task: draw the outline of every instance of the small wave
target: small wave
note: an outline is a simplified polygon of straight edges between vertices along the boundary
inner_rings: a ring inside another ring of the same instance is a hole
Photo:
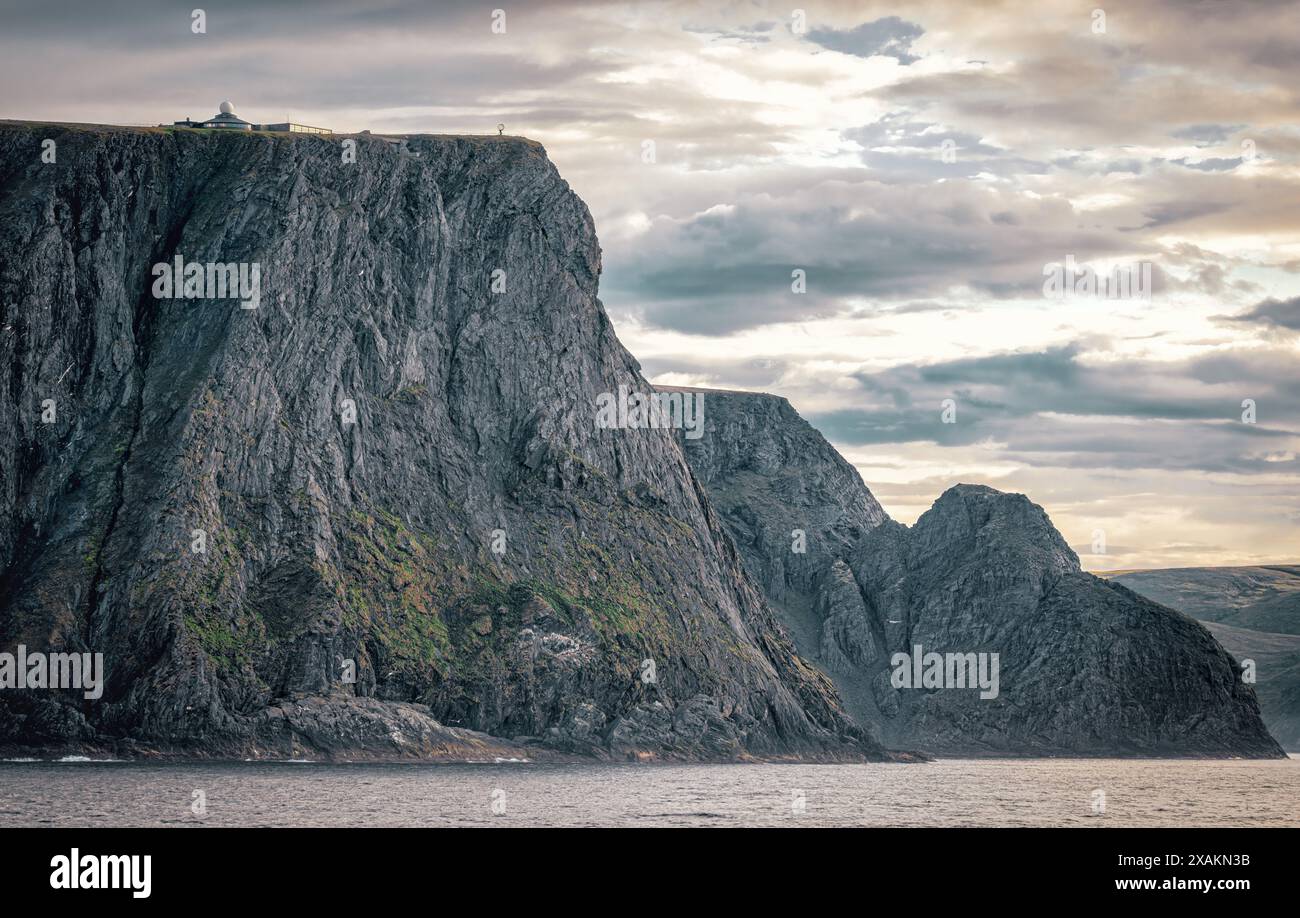
[[[6,758],[0,761],[8,763],[33,763],[43,761],[39,759],[30,757],[19,757],[15,758]]]
[[[69,755],[56,760],[61,763],[110,763],[122,761],[112,758],[92,758],[84,756],[74,755]]]
[[[494,757],[493,762],[495,764],[528,763],[530,763],[530,760],[526,758],[508,757]]]

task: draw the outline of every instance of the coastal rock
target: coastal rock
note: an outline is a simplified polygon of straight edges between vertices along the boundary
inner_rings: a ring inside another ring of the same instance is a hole
[[[1025,497],[971,484],[947,489],[912,528],[890,521],[857,473],[784,399],[766,394],[705,390],[704,436],[684,441],[688,459],[710,493],[752,576],[761,584],[804,657],[817,663],[832,677],[849,711],[890,746],[954,755],[1019,755],[1276,756],[1282,753],[1262,722],[1254,690],[1239,679],[1237,663],[1197,621],[1081,570],[1078,559],[1041,508]],[[930,652],[944,655],[944,681],[932,687],[910,677],[918,646],[923,661]],[[997,654],[997,695],[972,687],[981,653],[989,668]],[[788,541],[763,535],[799,529],[806,533],[806,552]],[[907,685],[894,684],[895,655],[907,654]],[[972,680],[962,686],[968,656]]]
[[[589,213],[536,144],[519,138],[408,136],[405,156],[377,137],[356,136],[356,162],[341,157],[340,137],[0,124],[0,497],[0,644],[104,653],[108,684],[100,701],[32,692],[0,696],[0,747],[122,743],[186,754],[246,756],[268,745],[310,754],[438,755],[459,744],[472,759],[496,736],[603,757],[879,759],[883,750],[843,712],[831,683],[800,659],[742,564],[671,431],[596,428],[594,404],[601,393],[650,390],[596,298],[601,256]],[[261,266],[256,309],[204,287],[201,298],[155,298],[153,267],[183,262]],[[57,141],[57,165],[41,162],[42,139]]]
[[[1267,729],[1289,753],[1300,751],[1300,567],[1293,565],[1163,569],[1112,572],[1102,575],[1152,600],[1200,620],[1243,667],[1249,665],[1257,681],[1255,687]]]

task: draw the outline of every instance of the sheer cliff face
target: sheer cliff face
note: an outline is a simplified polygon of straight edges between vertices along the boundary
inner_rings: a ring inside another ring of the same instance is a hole
[[[889,744],[951,754],[1279,755],[1280,750],[1263,725],[1253,690],[1242,682],[1235,662],[1196,621],[1086,573],[1042,509],[1023,496],[962,484],[945,492],[911,529],[889,520],[853,469],[783,399],[767,395],[708,391],[703,438],[685,441],[688,459],[708,489],[751,574],[762,584],[803,653],[831,674],[853,715]],[[966,687],[895,686],[896,654],[916,655],[946,654],[998,654],[998,695],[986,698]],[[805,530],[807,552],[799,553],[790,533]]]
[[[230,753],[428,754],[491,743],[471,730],[574,754],[701,757],[878,755],[880,749],[843,715],[828,679],[799,659],[741,564],[669,431],[596,429],[594,401],[601,392],[651,391],[614,335],[596,294],[601,257],[589,214],[536,145],[516,138],[410,137],[405,152],[361,136],[353,163],[343,162],[340,139],[0,125],[0,355],[0,646],[104,652],[108,684],[98,703],[48,691],[0,696],[0,744],[134,743],[136,747]],[[151,268],[180,256],[187,262],[258,264],[261,274],[257,309],[230,298],[157,299]],[[57,163],[41,162],[44,138],[57,141]]]

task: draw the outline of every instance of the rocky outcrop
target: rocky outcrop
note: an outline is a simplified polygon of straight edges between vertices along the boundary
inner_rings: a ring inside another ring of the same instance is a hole
[[[910,529],[889,519],[854,470],[785,400],[771,395],[705,391],[704,436],[685,441],[688,459],[710,493],[752,576],[761,583],[805,657],[816,661],[833,677],[851,713],[890,745],[948,754],[1272,756],[1281,752],[1261,721],[1254,691],[1239,678],[1237,664],[1197,621],[1082,571],[1078,559],[1041,509],[1023,496],[972,485],[953,486]],[[912,662],[920,646],[922,664],[930,653],[943,654],[941,675],[932,684]],[[989,677],[997,654],[997,693],[971,688],[984,662]]]
[[[518,138],[410,137],[401,151],[378,139],[0,124],[0,604],[0,644],[104,653],[108,685],[98,702],[59,692],[0,692],[0,746],[96,746],[211,755],[450,755],[542,750],[569,755],[688,759],[880,757],[881,748],[845,715],[827,678],[800,659],[751,581],[670,431],[596,428],[594,402],[599,393],[650,389],[615,335],[595,292],[602,262],[589,214],[536,144]],[[205,287],[193,298],[157,298],[153,267],[176,260],[261,267],[257,309]],[[43,162],[43,139],[54,140],[57,162]],[[355,163],[341,155],[342,140],[356,141]]]
[[[1300,567],[1293,565],[1163,569],[1105,573],[1106,577],[1146,597],[1197,618],[1241,664],[1250,666],[1265,725],[1286,751],[1300,751]]]

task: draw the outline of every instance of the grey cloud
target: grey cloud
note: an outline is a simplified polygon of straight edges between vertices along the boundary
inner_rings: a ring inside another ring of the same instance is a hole
[[[881,100],[926,108],[949,124],[999,124],[999,141],[1025,150],[1076,149],[1099,145],[1159,146],[1179,132],[1192,141],[1217,136],[1226,126],[1243,122],[1262,126],[1293,123],[1297,99],[1295,79],[1300,62],[1294,52],[1298,20],[1257,4],[1232,4],[1233,16],[1207,27],[1210,6],[1220,15],[1227,5],[1138,3],[1125,11],[1126,29],[1113,29],[1102,39],[1059,27],[981,31],[983,55],[1001,66],[945,72],[912,73],[870,93]],[[948,8],[941,24],[926,22],[933,32],[959,33],[963,25]],[[988,12],[976,6],[956,14],[958,19],[987,20]],[[1260,50],[1266,45],[1276,50],[1290,45],[1290,56]]]
[[[983,173],[1002,176],[1044,174],[1050,170],[1047,165],[1037,161],[1015,157],[973,157],[959,148],[954,162],[946,163],[935,153],[925,154],[865,151],[861,155],[861,160],[884,180],[896,181],[900,179],[913,182],[960,177],[969,179]]]
[[[1192,163],[1185,158],[1177,158],[1169,161],[1187,168],[1202,171],[1230,171],[1245,162],[1241,156],[1232,158],[1209,158]]]
[[[1228,202],[1202,201],[1164,201],[1148,206],[1145,213],[1147,220],[1139,229],[1150,229],[1168,226],[1205,216],[1224,212],[1233,205]]]
[[[747,26],[736,26],[729,28],[722,28],[715,26],[697,26],[688,24],[682,27],[684,31],[699,34],[708,35],[714,40],[732,41],[744,44],[765,44],[771,42],[772,38],[771,33],[780,25],[775,21],[766,21]]]
[[[1107,543],[1104,555],[1121,556],[1138,553],[1144,549],[1140,547]],[[1069,545],[1081,558],[1087,558],[1098,557],[1094,554],[1092,543],[1088,542]]]
[[[985,156],[1000,155],[1003,150],[983,144],[981,138],[971,133],[941,129],[940,125],[930,122],[911,120],[905,112],[889,113],[875,122],[845,131],[846,137],[868,148],[885,146],[923,148],[941,148],[945,141],[950,141],[962,151]]]
[[[1170,136],[1176,139],[1191,141],[1198,146],[1206,146],[1220,144],[1246,126],[1241,124],[1194,124],[1171,132]]]
[[[1300,297],[1294,297],[1287,300],[1280,300],[1273,298],[1266,299],[1245,312],[1232,316],[1220,317],[1229,321],[1255,324],[1292,331],[1300,331]]]
[[[781,379],[792,366],[790,362],[780,357],[702,362],[683,358],[649,358],[641,362],[643,375],[652,380],[668,373],[683,373],[703,378],[705,386],[762,391],[771,391],[778,388]]]
[[[814,422],[833,440],[854,446],[925,441],[951,447],[997,441],[1003,457],[1032,466],[1150,468],[1283,473],[1300,471],[1300,461],[1289,454],[1300,434],[1300,367],[1285,350],[1218,354],[1172,363],[1135,360],[1084,363],[1079,345],[1032,352],[999,354],[930,364],[901,365],[880,372],[855,374],[864,394],[856,407],[817,415]],[[1242,424],[1240,401],[1254,397],[1261,417],[1257,424]],[[949,397],[956,402],[956,423],[943,424],[941,405]],[[1125,422],[1097,424],[1099,416]]]
[[[1008,151],[986,144],[977,134],[943,129],[935,123],[911,120],[903,113],[893,113],[874,123],[846,130],[843,136],[863,147],[862,162],[876,172],[889,174],[890,180],[925,181],[942,178],[971,177],[983,173],[1002,175],[1047,173],[1049,164],[1012,155]],[[952,151],[951,162],[945,162],[942,154],[946,148]]]
[[[964,286],[1000,297],[1041,295],[1043,266],[1072,254],[1081,262],[1103,257],[1140,254],[1144,245],[1112,229],[1082,227],[1068,204],[1058,199],[1031,200],[1016,194],[1003,195],[958,180],[940,186],[889,185],[865,182],[826,182],[785,195],[745,195],[732,204],[678,220],[658,219],[647,232],[611,248],[602,285],[605,302],[616,312],[633,312],[651,325],[698,334],[721,334],[772,323],[838,315],[850,310],[852,300],[877,299],[918,301]],[[806,271],[807,293],[791,293],[791,271]]]
[[[1146,163],[1138,158],[1108,159],[1100,160],[1079,153],[1051,159],[1051,165],[1063,170],[1067,170],[1084,175],[1104,175],[1116,173],[1142,174],[1146,167]]]
[[[825,28],[812,29],[806,34],[809,40],[827,49],[864,58],[879,55],[892,57],[904,65],[909,65],[920,58],[910,53],[911,44],[926,31],[919,25],[891,15],[844,30]]]

